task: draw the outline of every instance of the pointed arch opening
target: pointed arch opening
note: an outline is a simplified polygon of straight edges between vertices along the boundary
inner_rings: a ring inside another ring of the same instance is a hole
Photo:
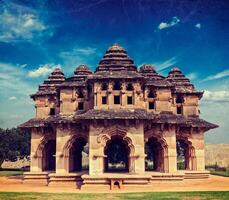
[[[131,84],[133,83],[128,83],[126,89],[128,91],[133,91],[134,89],[133,85]]]
[[[74,138],[74,139],[71,144],[69,148],[69,172],[79,172],[83,170],[88,170],[89,166],[89,151],[88,144],[85,138],[81,137],[77,138]]]
[[[167,145],[161,140],[155,137],[150,137],[146,143],[145,144],[145,155],[146,153],[145,162],[145,170],[148,171],[152,171],[163,172],[167,171],[167,152]]]
[[[105,81],[103,84],[102,82],[101,89],[103,91],[109,90],[108,89],[108,85]]]
[[[113,90],[121,90],[121,83],[119,81],[115,81],[113,86]]]
[[[177,155],[177,169],[180,170],[196,170],[196,160],[195,151],[194,147],[193,147],[191,142],[186,139],[177,139],[176,143]]]
[[[104,149],[105,158],[104,167],[104,171],[107,172],[129,172],[129,163],[130,149],[128,145],[127,141],[123,140],[123,138],[119,136],[112,136],[110,140],[108,140]]]
[[[44,144],[42,152],[42,171],[55,171],[56,167],[56,141],[54,140],[49,140]]]

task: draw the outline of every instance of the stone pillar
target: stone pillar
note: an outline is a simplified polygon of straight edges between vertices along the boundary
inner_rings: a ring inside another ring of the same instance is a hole
[[[120,93],[120,96],[121,100],[120,98],[121,102],[121,107],[125,108],[127,105],[127,95],[123,89]]]
[[[104,147],[102,143],[98,143],[98,136],[99,134],[102,130],[103,129],[92,125],[90,125],[89,132],[89,169],[89,173],[90,175],[101,174],[104,172]]]
[[[164,170],[165,172],[172,173],[177,171],[177,158],[176,143],[176,139],[175,128],[174,126],[170,128],[168,129],[170,130],[164,130],[163,135],[163,137],[166,141],[168,147],[167,148],[167,152],[165,153],[165,157]]]
[[[189,159],[191,159],[192,160],[190,164],[192,164],[192,168],[190,169],[200,171],[205,171],[205,158],[204,145],[205,147],[204,140],[204,133],[202,132],[195,132],[190,135],[189,140],[194,148],[195,152],[195,157]]]
[[[128,131],[127,137],[128,135],[132,140],[135,152],[134,153],[133,157],[131,157],[131,163],[130,168],[131,166],[133,171],[129,171],[132,172],[138,173],[140,174],[144,173],[145,169],[145,152],[144,135],[144,127],[142,122],[135,127],[131,127]]]
[[[68,156],[67,156],[63,154],[64,150],[64,148],[69,139],[70,139],[71,135],[71,129],[67,127],[58,126],[56,129],[56,173],[68,173],[69,171],[69,160]]]
[[[107,93],[108,91],[107,99],[108,101],[107,102],[109,107],[113,107],[114,103],[114,101],[113,97],[114,99],[113,94],[113,86],[111,82],[110,81],[108,85],[108,89]]]
[[[37,129],[33,128],[31,131],[31,146],[30,159],[31,157],[30,170],[32,172],[42,172],[42,155],[38,155],[37,152],[39,146],[42,140],[44,135],[42,130],[41,128]]]

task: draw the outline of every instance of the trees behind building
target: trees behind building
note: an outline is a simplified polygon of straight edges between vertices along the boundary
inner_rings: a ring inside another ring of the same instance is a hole
[[[30,134],[27,132],[25,132],[17,128],[7,129],[1,129],[0,127],[0,168],[4,161],[11,161],[13,162],[19,160],[17,159],[21,159],[28,158],[28,157],[30,153]]]

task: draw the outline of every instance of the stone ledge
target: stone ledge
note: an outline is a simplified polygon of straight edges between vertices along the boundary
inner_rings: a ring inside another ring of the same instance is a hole
[[[42,185],[46,185],[47,187],[48,183],[48,178],[49,180],[48,174],[50,173],[46,172],[25,172],[23,178],[23,184],[29,184]]]

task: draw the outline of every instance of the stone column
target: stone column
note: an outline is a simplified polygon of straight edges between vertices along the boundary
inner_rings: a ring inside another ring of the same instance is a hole
[[[189,140],[194,148],[195,152],[195,156],[194,158],[190,158],[192,161],[192,170],[203,171],[205,171],[205,157],[204,146],[205,148],[204,139],[204,133],[202,132],[195,132],[190,135]]]
[[[121,107],[126,107],[127,103],[127,99],[126,88],[126,84],[124,83],[122,83],[122,87],[120,88],[122,88],[120,92],[120,102],[121,100],[120,104],[121,102]]]
[[[176,172],[177,170],[177,157],[176,144],[176,140],[175,127],[174,126],[170,128],[168,129],[170,130],[164,130],[163,135],[163,137],[166,141],[168,147],[167,148],[167,153],[165,153],[165,158],[164,168],[165,172],[170,173]]]
[[[95,125],[90,125],[89,132],[89,173],[90,175],[101,174],[104,172],[104,148],[103,144],[98,142],[98,136],[99,134],[102,130],[102,128],[94,126]]]
[[[131,172],[140,173],[138,174],[144,173],[145,169],[145,160],[144,135],[144,128],[143,123],[139,123],[136,127],[131,127],[128,131],[128,132],[127,136],[131,138],[134,148],[135,151],[133,156],[130,159],[130,170],[133,170],[129,172]]]
[[[31,131],[31,146],[30,159],[31,157],[30,170],[32,172],[42,172],[42,155],[37,155],[37,151],[40,144],[44,135],[43,136],[43,132],[41,128],[39,129],[35,129],[34,127]]]
[[[113,91],[112,87],[113,88],[111,81],[108,85],[107,98],[107,103],[109,107],[113,107],[114,103]]]
[[[69,139],[70,139],[71,135],[71,131],[70,127],[64,126],[63,128],[61,125],[56,128],[56,173],[68,173],[69,171],[69,160],[68,156],[64,155],[63,156],[64,148],[65,146]]]

